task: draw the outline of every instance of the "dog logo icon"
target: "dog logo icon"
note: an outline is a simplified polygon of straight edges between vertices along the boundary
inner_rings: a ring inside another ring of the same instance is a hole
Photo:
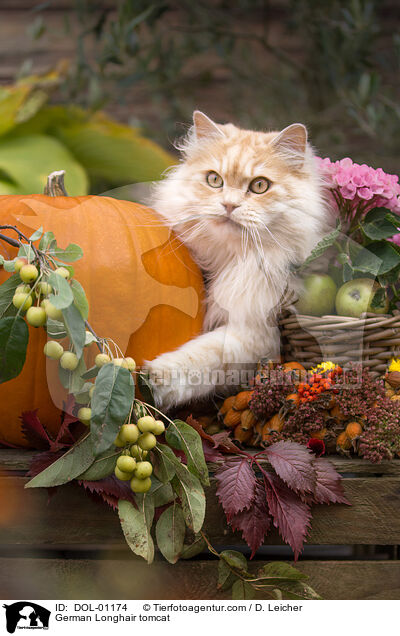
[[[13,634],[16,629],[48,629],[49,621],[51,612],[45,608],[39,605],[29,601],[21,601],[8,605],[4,604],[3,606],[6,611],[6,626],[8,633]]]

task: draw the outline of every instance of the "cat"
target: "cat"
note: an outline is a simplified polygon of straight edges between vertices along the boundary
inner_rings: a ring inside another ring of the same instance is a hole
[[[157,405],[167,409],[195,399],[203,398],[214,392],[217,384],[225,385],[229,370],[253,368],[259,358],[279,356],[279,332],[275,323],[282,299],[290,282],[292,266],[302,263],[326,231],[328,214],[323,182],[318,170],[313,149],[307,141],[307,131],[304,125],[296,123],[279,132],[257,132],[241,129],[232,124],[217,124],[199,110],[193,113],[193,125],[179,148],[183,159],[155,187],[152,198],[152,206],[182,239],[203,271],[207,282],[204,333],[186,343],[175,351],[164,353],[146,364],[153,386]]]

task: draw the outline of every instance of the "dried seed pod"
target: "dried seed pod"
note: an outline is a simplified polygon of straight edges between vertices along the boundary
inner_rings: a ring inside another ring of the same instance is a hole
[[[330,412],[331,417],[338,421],[343,421],[346,419],[346,415],[343,413],[338,405],[336,405]]]
[[[392,388],[387,388],[385,392],[385,396],[391,398],[395,395],[396,395],[395,390]]]
[[[248,405],[253,393],[253,391],[247,390],[248,391],[243,391],[238,393],[235,397],[235,399],[233,403],[233,408],[234,408],[241,411],[242,410],[247,409]]]
[[[347,431],[342,431],[338,436],[336,440],[336,445],[338,453],[340,450],[345,451],[350,450],[350,449],[352,445],[351,440],[348,436],[346,432]]]
[[[239,411],[233,410],[233,408],[230,408],[226,414],[224,418],[224,425],[229,428],[233,428],[240,424],[241,420],[241,412]]]
[[[254,427],[258,420],[254,414],[250,409],[247,409],[241,412],[241,425],[244,431],[245,430],[250,430]]]
[[[400,372],[398,371],[391,371],[386,374],[385,379],[393,389],[394,387],[395,389],[400,388]]]
[[[300,397],[298,393],[293,393],[291,394],[290,394],[285,398],[288,403],[289,406],[293,406],[297,407],[299,405],[300,401]]]
[[[399,401],[400,399],[400,394],[397,394],[393,395],[390,399],[393,401]]]
[[[346,427],[345,432],[347,436],[350,440],[354,440],[360,436],[363,430],[362,425],[358,422],[350,422]]]
[[[219,411],[220,416],[221,415],[225,415],[232,407],[235,400],[236,396],[231,396],[227,398],[226,398],[221,407]]]
[[[282,416],[278,413],[277,413],[265,424],[267,425],[270,431],[274,431],[281,432],[284,426],[284,420]]]
[[[240,424],[235,427],[234,434],[234,439],[235,439],[243,443],[245,443],[249,442],[253,435],[253,431],[251,429],[249,430],[244,429],[241,424]]]

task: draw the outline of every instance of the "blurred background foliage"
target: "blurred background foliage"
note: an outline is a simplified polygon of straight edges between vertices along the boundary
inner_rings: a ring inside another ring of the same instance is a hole
[[[72,189],[94,191],[138,181],[155,179],[174,159],[170,154],[173,140],[186,132],[194,108],[201,108],[214,119],[256,129],[281,128],[294,121],[306,122],[319,153],[334,159],[347,156],[394,173],[400,172],[399,157],[400,135],[400,108],[398,75],[400,63],[399,3],[394,0],[238,0],[233,3],[228,0],[162,0],[153,2],[146,0],[81,0],[37,2],[26,0],[25,23],[20,28],[32,45],[18,65],[14,88],[0,87],[0,190],[21,188],[14,161],[22,137],[33,154],[35,146],[46,137],[46,161],[57,150],[56,169],[61,161],[70,161]],[[45,159],[39,169],[44,172],[48,169]],[[55,68],[54,61],[66,58]]]

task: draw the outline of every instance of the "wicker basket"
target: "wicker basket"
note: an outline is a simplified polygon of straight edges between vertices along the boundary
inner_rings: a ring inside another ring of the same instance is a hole
[[[385,372],[388,360],[394,356],[400,354],[400,312],[396,311],[393,315],[366,314],[361,318],[355,318],[333,315],[318,317],[302,315],[289,311],[282,315],[279,324],[281,330],[283,355],[285,360],[296,360],[309,369],[323,360],[330,360],[343,366],[351,362],[362,362],[363,366],[367,366],[375,377]]]

